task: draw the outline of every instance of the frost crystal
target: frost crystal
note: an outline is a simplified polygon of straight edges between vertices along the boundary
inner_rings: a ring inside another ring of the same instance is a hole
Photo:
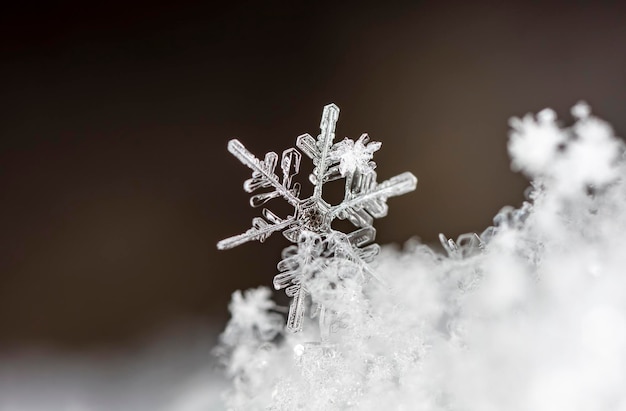
[[[609,124],[592,115],[589,107],[586,103],[580,102],[572,108],[572,113],[577,120],[571,128],[561,128],[557,122],[555,113],[549,109],[542,110],[536,117],[529,114],[520,119],[514,117],[510,122],[512,129],[508,147],[512,160],[512,167],[516,170],[520,170],[541,184],[553,185],[556,190],[568,196],[575,195],[580,188],[601,188],[615,181],[617,171],[616,167],[623,143],[615,137]]]
[[[308,294],[319,307],[311,313],[319,317],[322,333],[329,328],[328,314],[321,295],[314,295],[309,288],[317,288],[321,276],[332,285],[356,274],[374,276],[367,264],[379,253],[379,246],[373,243],[376,232],[372,225],[374,218],[386,217],[388,210],[386,199],[415,190],[417,179],[411,172],[405,172],[381,183],[376,182],[375,162],[371,161],[374,152],[382,146],[380,142],[370,142],[367,135],[363,134],[356,142],[348,138],[334,144],[335,128],[340,109],[333,103],[324,107],[320,128],[321,132],[317,138],[305,133],[297,138],[296,145],[300,150],[289,148],[282,153],[280,164],[282,178],[274,173],[279,160],[276,152],[268,152],[262,161],[248,151],[240,141],[234,139],[229,142],[228,149],[233,155],[252,170],[252,177],[244,182],[244,190],[249,193],[264,190],[250,198],[251,207],[259,207],[274,198],[281,197],[293,207],[293,213],[283,219],[264,207],[261,217],[254,218],[250,229],[243,233],[220,241],[217,245],[219,249],[228,249],[253,240],[265,241],[273,232],[281,231],[288,240],[295,244],[284,249],[282,259],[278,265],[279,272],[274,279],[274,286],[277,290],[282,289],[292,298],[287,323],[287,329],[294,332],[301,330]],[[313,193],[309,198],[300,199],[300,184],[291,180],[300,170],[301,152],[313,160],[314,168],[309,178],[314,187]],[[339,204],[331,205],[322,198],[323,184],[345,177],[345,197]],[[357,228],[348,234],[331,229],[331,223],[337,219],[347,219]],[[335,279],[327,278],[330,266],[335,274]]]

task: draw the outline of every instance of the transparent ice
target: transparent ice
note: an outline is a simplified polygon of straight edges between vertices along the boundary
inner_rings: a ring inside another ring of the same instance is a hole
[[[281,178],[275,172],[279,156],[274,152],[268,152],[262,161],[248,151],[240,141],[233,139],[228,144],[228,150],[238,159],[252,170],[252,177],[244,182],[244,190],[249,193],[263,191],[250,197],[250,206],[260,207],[272,199],[280,197],[293,207],[293,213],[282,219],[267,208],[262,209],[262,216],[253,219],[251,228],[241,234],[222,240],[217,245],[219,249],[229,249],[249,241],[258,240],[262,242],[275,232],[281,231],[286,239],[296,244],[285,249],[278,267],[279,271],[273,282],[275,289],[285,289],[286,294],[292,298],[287,321],[287,329],[294,332],[301,331],[308,291],[307,280],[321,276],[331,262],[341,261],[344,266],[340,271],[344,273],[335,281],[342,281],[345,276],[354,276],[355,270],[360,274],[374,275],[367,265],[379,253],[379,246],[373,243],[376,232],[373,226],[373,219],[387,216],[388,208],[386,202],[387,198],[404,194],[415,189],[418,179],[408,171],[378,184],[372,155],[382,146],[380,142],[370,142],[367,135],[363,134],[356,142],[347,138],[334,144],[335,129],[340,109],[334,103],[324,107],[320,127],[321,131],[316,139],[308,134],[300,135],[295,142],[298,149],[312,160],[314,168],[308,179],[313,185],[313,193],[309,198],[300,199],[300,184],[293,181],[300,169],[302,155],[295,147],[283,151],[280,162]],[[324,183],[345,178],[345,192],[343,200],[339,204],[331,205],[322,197]],[[312,310],[312,315],[319,317],[323,339],[331,326],[325,306],[317,299],[316,309]],[[330,225],[336,219],[347,219],[357,228],[348,234],[333,230]]]

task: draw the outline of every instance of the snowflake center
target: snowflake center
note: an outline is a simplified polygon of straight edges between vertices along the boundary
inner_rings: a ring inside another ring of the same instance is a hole
[[[306,211],[303,216],[305,227],[313,231],[318,231],[322,227],[324,220],[322,214],[317,208],[313,208]]]
[[[329,230],[329,215],[330,207],[321,200],[310,199],[310,200],[303,202],[300,209],[300,218],[302,222],[302,228],[317,233],[325,232]]]

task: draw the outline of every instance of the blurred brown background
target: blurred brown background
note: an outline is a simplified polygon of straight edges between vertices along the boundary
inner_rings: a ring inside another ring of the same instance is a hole
[[[1,184],[0,223],[0,348],[39,344],[73,349],[123,344],[188,319],[220,325],[227,317],[227,303],[234,289],[270,285],[285,239],[276,234],[265,244],[252,243],[219,253],[214,246],[219,239],[244,231],[259,211],[251,209],[241,186],[249,171],[225,151],[228,139],[238,137],[257,155],[293,146],[296,136],[305,132],[317,135],[322,106],[333,101],[341,107],[337,137],[357,137],[364,131],[384,145],[376,155],[381,180],[410,169],[419,179],[417,192],[390,200],[390,216],[377,221],[379,243],[401,243],[414,235],[433,243],[439,231],[451,236],[484,229],[501,206],[520,204],[526,181],[510,171],[506,154],[507,118],[551,106],[567,119],[569,106],[584,98],[621,133],[626,129],[626,13],[620,2],[505,2],[477,3],[427,2],[367,4],[363,2],[246,2],[213,4],[179,1],[166,4],[84,5],[62,2],[40,8],[5,9],[0,17],[0,85]]]

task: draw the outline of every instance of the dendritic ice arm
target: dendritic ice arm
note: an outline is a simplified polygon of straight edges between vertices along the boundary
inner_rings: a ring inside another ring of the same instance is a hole
[[[279,156],[273,152],[266,153],[264,160],[260,160],[247,150],[243,144],[234,138],[228,145],[228,150],[238,159],[252,170],[252,177],[244,182],[244,191],[251,193],[259,189],[271,189],[268,191],[254,195],[250,199],[250,206],[259,207],[274,197],[282,197],[294,207],[294,216],[290,216],[285,219],[280,218],[266,208],[262,212],[263,218],[257,217],[253,219],[252,227],[244,233],[222,240],[217,245],[218,249],[229,249],[249,241],[258,240],[262,242],[274,232],[283,231],[299,223],[295,217],[297,208],[300,204],[299,195],[300,187],[298,183],[292,184],[292,178],[298,173],[302,155],[296,150],[292,148],[284,151],[281,158],[282,183],[274,172]]]
[[[273,191],[255,195],[250,198],[250,204],[254,207],[258,207],[273,198],[281,196],[292,205],[296,207],[299,202],[298,196],[300,187],[297,183],[292,187],[288,187],[291,183],[291,178],[298,173],[301,159],[300,153],[294,149],[289,149],[284,151],[281,163],[281,167],[283,171],[283,184],[279,182],[278,177],[274,172],[278,159],[278,155],[274,152],[268,152],[262,162],[246,149],[244,145],[235,138],[228,143],[228,150],[245,165],[252,169],[252,177],[244,182],[244,190],[250,193],[260,188],[274,187]]]
[[[283,230],[297,223],[294,217],[290,217],[284,220],[281,219],[267,209],[263,209],[263,215],[265,219],[259,217],[253,218],[252,227],[245,232],[241,234],[227,238],[218,242],[217,248],[221,250],[230,249],[249,241],[260,240],[258,241],[263,242],[274,232]]]
[[[292,298],[287,323],[287,329],[294,332],[301,330],[308,299],[315,301],[314,289],[309,289],[310,280],[326,270],[338,270],[377,279],[369,264],[378,253],[380,247],[373,242],[376,232],[372,225],[374,218],[386,217],[388,209],[386,202],[389,197],[398,196],[414,190],[418,179],[408,171],[381,183],[377,183],[376,165],[372,160],[373,155],[382,145],[378,142],[371,142],[365,133],[356,142],[347,138],[335,144],[335,129],[340,109],[332,103],[324,107],[320,127],[320,134],[315,138],[308,134],[299,135],[296,144],[300,151],[293,148],[284,151],[280,164],[282,179],[274,172],[279,159],[275,152],[268,152],[262,160],[258,159],[237,140],[230,140],[228,150],[252,171],[252,177],[244,182],[244,191],[251,193],[257,190],[263,191],[250,197],[250,204],[257,208],[274,198],[283,197],[293,208],[293,214],[282,219],[267,209],[263,209],[262,216],[253,219],[251,228],[243,233],[218,242],[218,249],[228,249],[253,240],[263,241],[276,231],[281,231],[288,240],[295,244],[285,249],[274,280],[276,290],[285,289],[286,295]],[[309,179],[313,185],[313,193],[309,198],[299,199],[299,183],[292,183],[292,179],[299,171],[301,152],[312,159],[314,167]],[[345,194],[341,203],[333,206],[322,199],[323,184],[345,177]],[[331,224],[337,218],[350,220],[358,228],[351,233],[346,234],[333,230]],[[320,320],[320,330],[324,322],[325,308],[321,305]]]
[[[305,154],[311,158],[315,166],[314,170],[310,176],[310,180],[314,185],[314,190],[313,197],[319,199],[322,195],[322,188],[324,183],[335,180],[342,177],[337,164],[338,161],[332,158],[331,151],[335,135],[335,129],[340,109],[334,104],[330,104],[324,107],[320,128],[321,131],[316,141],[311,135],[307,134],[302,135],[297,138],[296,144]]]
[[[354,188],[344,201],[331,209],[331,214],[333,218],[348,219],[355,225],[359,227],[363,227],[373,224],[373,218],[380,218],[386,216],[388,211],[386,201],[389,197],[398,196],[415,190],[417,183],[417,179],[411,172],[406,172],[393,177],[379,184],[376,183],[376,173],[373,172],[365,175],[360,175],[358,180],[353,186]]]
[[[275,290],[285,289],[286,295],[292,299],[290,304],[286,328],[292,332],[297,332],[301,330],[304,316],[305,309],[306,289],[302,286],[302,282],[324,267],[324,259],[320,258],[324,250],[325,244],[321,236],[315,233],[305,230],[300,233],[297,245],[293,245],[284,249],[282,253],[282,259],[277,266],[279,273],[274,278],[273,283]]]

